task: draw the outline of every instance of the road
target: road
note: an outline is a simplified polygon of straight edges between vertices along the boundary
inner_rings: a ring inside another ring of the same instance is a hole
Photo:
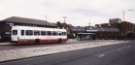
[[[71,44],[78,43],[76,44],[81,43],[85,43],[89,41],[81,41],[73,40],[69,40],[65,43],[60,43],[46,44],[41,44],[33,45],[35,44],[31,45],[23,45],[15,46],[17,45],[12,45],[12,43],[8,42],[0,42],[0,51],[3,50],[16,49],[28,48],[39,47],[50,46],[63,45],[67,44]],[[92,40],[88,42],[93,42],[95,40]]]
[[[12,43],[8,42],[0,42],[0,52],[1,50],[5,50],[18,49],[29,48],[42,47],[53,46],[66,45],[79,44],[80,44],[84,43],[82,44],[87,43],[94,43],[95,44],[99,42],[106,42],[104,43],[108,42],[109,41],[102,40],[89,40],[81,41],[73,40],[69,40],[65,43],[60,43],[46,44],[41,44],[33,45],[35,44],[31,45],[23,45],[15,46],[17,45],[12,45]],[[113,40],[109,40],[110,43],[111,42],[115,42]]]
[[[15,60],[3,62],[0,62],[0,65],[135,65],[135,61],[134,63],[135,57],[135,46],[134,41],[129,41],[128,43],[122,44],[113,45],[109,46],[105,46],[93,48],[89,48],[78,50],[71,51],[67,52],[64,52],[52,54],[45,55],[34,57],[22,59]]]

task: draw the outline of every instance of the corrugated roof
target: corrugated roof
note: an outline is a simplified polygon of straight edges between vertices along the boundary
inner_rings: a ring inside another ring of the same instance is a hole
[[[20,17],[12,16],[14,17],[10,17],[2,21],[5,22],[18,23],[32,24],[42,25],[55,26],[57,25],[55,23],[51,23],[47,21],[43,20],[35,19]]]

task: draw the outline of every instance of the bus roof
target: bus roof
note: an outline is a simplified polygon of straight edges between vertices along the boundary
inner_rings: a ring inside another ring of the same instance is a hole
[[[51,28],[41,27],[36,27],[32,26],[34,27],[30,26],[13,26],[12,29],[19,29],[23,30],[21,29],[26,30],[39,30],[52,31],[62,31],[66,32],[66,29]]]

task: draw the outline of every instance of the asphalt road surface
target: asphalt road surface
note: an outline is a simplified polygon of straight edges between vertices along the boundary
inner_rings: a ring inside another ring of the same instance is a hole
[[[0,42],[0,52],[2,50],[6,50],[15,49],[28,48],[39,47],[52,46],[60,45],[64,45],[69,44],[67,45],[72,44],[78,43],[77,44],[81,43],[79,44],[83,43],[94,42],[98,42],[94,40],[86,41],[82,41],[70,40],[71,41],[67,40],[69,41],[63,43],[59,43],[45,44],[41,44],[33,45],[35,44],[29,45],[21,45],[15,46],[17,45],[12,45],[12,43],[8,42]]]
[[[22,59],[15,60],[3,62],[0,62],[0,65],[135,65],[135,43],[133,41],[129,41],[129,43],[113,45],[109,46],[105,46],[94,48],[90,48],[78,50],[66,52],[57,53],[53,54],[45,55],[34,57]]]

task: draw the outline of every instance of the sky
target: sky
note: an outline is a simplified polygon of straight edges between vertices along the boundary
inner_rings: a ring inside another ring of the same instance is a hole
[[[63,22],[64,21],[63,17],[66,17],[66,23],[74,25],[84,26],[89,25],[99,24],[103,23],[107,23],[110,18],[119,18],[123,19],[123,12],[125,12],[125,20],[129,21],[133,23],[135,23],[135,0],[0,0],[0,20],[2,20],[8,17],[14,16],[18,16],[22,17],[38,19],[45,20],[52,22],[56,22],[59,21]]]

